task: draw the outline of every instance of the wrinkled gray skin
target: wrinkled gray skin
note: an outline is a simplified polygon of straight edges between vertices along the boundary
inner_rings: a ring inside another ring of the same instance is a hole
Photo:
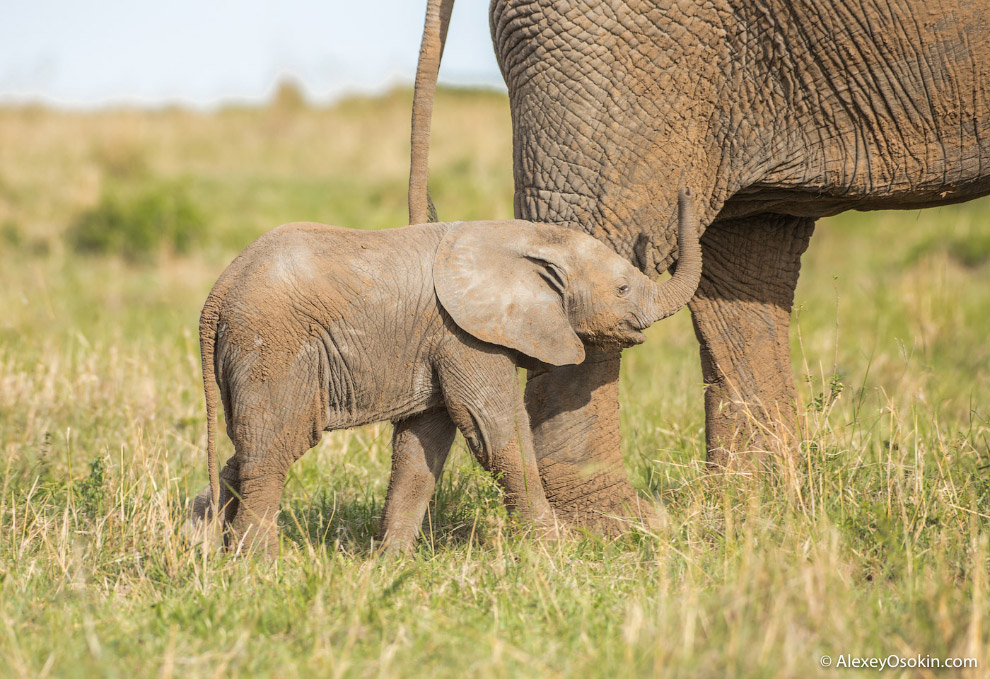
[[[508,88],[513,124],[516,217],[564,225],[594,235],[649,275],[665,270],[676,257],[669,186],[691,185],[697,195],[705,268],[698,294],[690,303],[704,375],[708,458],[711,465],[737,464],[751,452],[794,439],[794,396],[788,337],[790,313],[801,261],[817,218],[850,209],[913,209],[967,200],[990,192],[990,4],[984,0],[547,0],[493,0],[490,7],[493,44]],[[579,366],[533,372],[525,393],[543,482],[557,515],[574,523],[620,529],[601,514],[618,514],[635,499],[620,457],[617,392],[619,353],[605,352]],[[437,52],[452,0],[430,0],[433,16],[424,35],[424,53]],[[425,163],[414,158],[413,173],[425,172]],[[409,196],[416,212],[426,196]]]
[[[319,441],[322,432],[390,419],[394,425],[392,472],[380,535],[392,550],[412,546],[457,428],[481,464],[499,479],[508,508],[547,533],[555,532],[555,520],[540,483],[529,424],[516,379],[516,366],[579,364],[585,357],[585,343],[619,348],[642,342],[642,329],[687,303],[697,286],[701,269],[697,230],[686,194],[681,205],[682,262],[678,275],[658,286],[595,238],[557,227],[518,221],[432,224],[369,232],[309,223],[288,224],[273,230],[248,247],[221,275],[205,303],[200,328],[208,418],[211,485],[195,500],[194,513],[201,519],[211,514],[211,498],[222,508],[228,547],[277,551],[275,520],[289,466]],[[229,436],[236,450],[217,480],[213,429],[216,413],[214,379],[219,386]]]

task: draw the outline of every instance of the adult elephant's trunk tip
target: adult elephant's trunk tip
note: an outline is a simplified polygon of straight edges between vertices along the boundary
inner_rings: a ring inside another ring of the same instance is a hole
[[[702,270],[702,260],[699,231],[694,210],[692,190],[688,187],[680,189],[678,197],[678,231],[677,240],[679,253],[674,274],[668,281],[656,285],[652,318],[653,322],[661,320],[671,315],[687,304],[694,295],[700,282]]]

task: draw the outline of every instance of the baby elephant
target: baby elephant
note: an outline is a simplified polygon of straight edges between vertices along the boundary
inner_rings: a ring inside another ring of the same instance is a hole
[[[433,223],[379,231],[358,231],[311,223],[286,224],[257,239],[223,272],[206,301],[199,325],[207,409],[210,483],[194,504],[201,520],[221,506],[228,548],[255,547],[273,553],[277,545],[275,520],[289,466],[319,441],[322,432],[387,420],[394,424],[392,470],[380,533],[389,550],[411,548],[458,428],[481,465],[499,479],[508,508],[547,533],[555,532],[553,513],[542,489],[527,416],[517,382],[517,366],[578,364],[585,358],[585,343],[627,346],[643,342],[642,329],[678,310],[691,298],[700,280],[701,254],[688,189],[679,198],[679,262],[672,279],[657,285],[605,245],[589,235],[560,227],[519,221]],[[218,476],[214,434],[216,407],[214,379],[219,386],[228,432],[236,451]]]

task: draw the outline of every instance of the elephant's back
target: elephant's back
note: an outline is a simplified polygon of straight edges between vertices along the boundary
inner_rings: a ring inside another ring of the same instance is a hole
[[[262,236],[245,251],[249,264],[246,268],[265,272],[274,284],[320,279],[322,285],[333,286],[335,280],[342,285],[355,282],[347,280],[356,276],[365,284],[410,271],[422,275],[424,267],[432,266],[433,256],[447,228],[447,224],[428,224],[378,230],[358,230],[311,222],[297,222],[282,225]]]
[[[382,288],[391,288],[384,293],[396,298],[422,286],[429,275],[434,254],[445,230],[445,225],[424,225],[375,231],[357,230],[310,222],[297,222],[283,225],[266,233],[250,245],[222,274],[217,287],[237,294],[226,294],[225,307],[231,311],[237,308],[254,308],[266,318],[277,318],[287,311],[315,317],[328,322],[336,320],[342,307],[357,304],[371,304]]]

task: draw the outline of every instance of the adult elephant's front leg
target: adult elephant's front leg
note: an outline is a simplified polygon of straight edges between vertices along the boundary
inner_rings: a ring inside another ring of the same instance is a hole
[[[696,335],[699,341],[705,386],[706,432],[709,465],[720,467],[763,455],[766,451],[789,450],[795,434],[795,396],[789,346],[789,321],[802,257],[814,229],[814,219],[768,214],[713,223],[701,239],[704,265],[701,284],[694,300],[690,303]]]
[[[541,479],[546,494],[558,517],[571,525],[586,527],[610,534],[617,534],[629,528],[631,518],[650,522],[655,516],[655,510],[649,502],[638,497],[627,476],[621,456],[618,393],[620,355],[618,350],[589,349],[585,361],[579,365],[530,372],[526,390],[526,404],[532,428]]]

